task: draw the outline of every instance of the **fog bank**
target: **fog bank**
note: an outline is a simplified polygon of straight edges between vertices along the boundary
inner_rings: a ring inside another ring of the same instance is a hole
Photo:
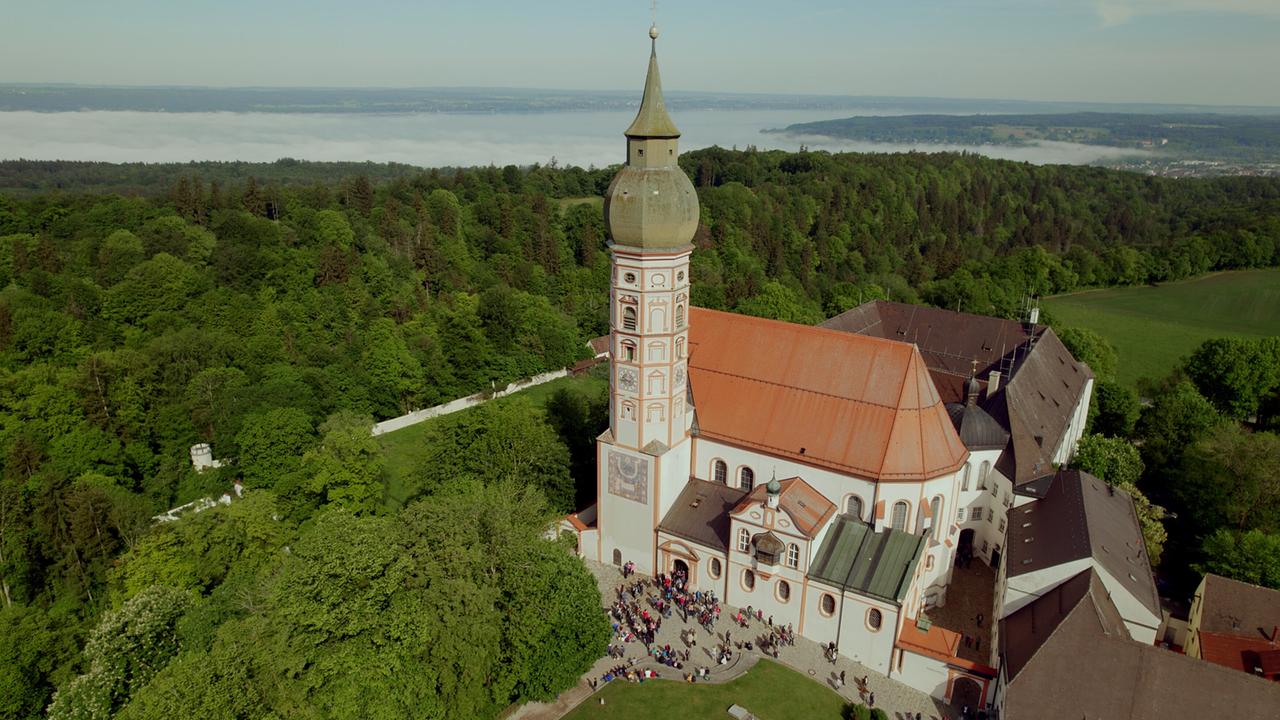
[[[169,113],[87,111],[58,113],[0,112],[0,159],[65,160],[124,162],[247,161],[265,162],[287,157],[305,160],[397,162],[429,167],[548,163],[553,157],[561,164],[604,166],[622,161],[625,154],[623,132],[632,119],[630,112],[563,112],[532,114],[389,114]],[[800,146],[833,151],[884,152],[966,150],[994,157],[1037,163],[1085,164],[1137,153],[1123,149],[1048,142],[1026,147],[887,144],[761,133],[762,129],[833,118],[832,111],[762,110],[684,111],[675,118],[684,134],[681,141],[683,151],[711,145],[797,150]]]

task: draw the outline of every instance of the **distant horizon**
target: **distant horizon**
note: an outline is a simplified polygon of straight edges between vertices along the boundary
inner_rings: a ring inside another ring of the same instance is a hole
[[[569,94],[587,96],[610,96],[639,98],[639,89],[599,89],[560,87],[534,87],[485,85],[241,85],[49,82],[16,82],[0,81],[0,88],[67,88],[101,90],[170,90],[224,92],[231,91],[330,91],[359,93],[384,92],[451,92],[545,94]],[[684,89],[664,91],[667,98],[713,97],[717,96],[736,97],[895,101],[919,101],[1022,104],[1039,105],[1175,108],[1224,108],[1280,112],[1280,105],[1256,104],[1180,102],[1137,100],[1042,99],[1038,98],[949,95],[896,95],[825,92],[780,92]]]

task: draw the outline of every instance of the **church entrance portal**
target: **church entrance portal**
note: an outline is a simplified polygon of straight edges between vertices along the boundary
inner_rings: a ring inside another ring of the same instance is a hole
[[[683,574],[687,580],[689,576],[689,566],[683,559],[675,559],[673,562],[673,575]]]
[[[973,543],[976,532],[972,529],[965,529],[960,532],[955,562],[957,567],[965,567],[972,558],[973,554]]]
[[[971,678],[959,677],[954,680],[951,696],[951,706],[957,708],[969,708],[972,717],[977,715],[981,694],[981,686]]]

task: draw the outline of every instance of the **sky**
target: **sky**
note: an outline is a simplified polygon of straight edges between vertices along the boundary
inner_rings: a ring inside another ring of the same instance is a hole
[[[1280,0],[686,0],[658,2],[659,48],[665,86],[672,90],[1280,106]],[[641,87],[648,48],[649,0],[468,0],[452,2],[393,0],[39,0],[0,0],[0,82],[225,86],[432,87],[449,86],[624,90]]]

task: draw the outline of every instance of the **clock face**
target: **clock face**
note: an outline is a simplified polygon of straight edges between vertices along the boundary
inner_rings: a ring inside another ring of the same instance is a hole
[[[680,387],[683,385],[685,377],[685,371],[683,367],[677,367],[674,374],[674,387]]]
[[[624,368],[619,371],[618,378],[619,386],[623,389],[630,392],[635,392],[638,386],[638,380],[636,370],[628,368]]]
[[[608,492],[613,495],[639,503],[643,504],[647,503],[647,472],[648,460],[634,457],[610,450],[608,457]]]

